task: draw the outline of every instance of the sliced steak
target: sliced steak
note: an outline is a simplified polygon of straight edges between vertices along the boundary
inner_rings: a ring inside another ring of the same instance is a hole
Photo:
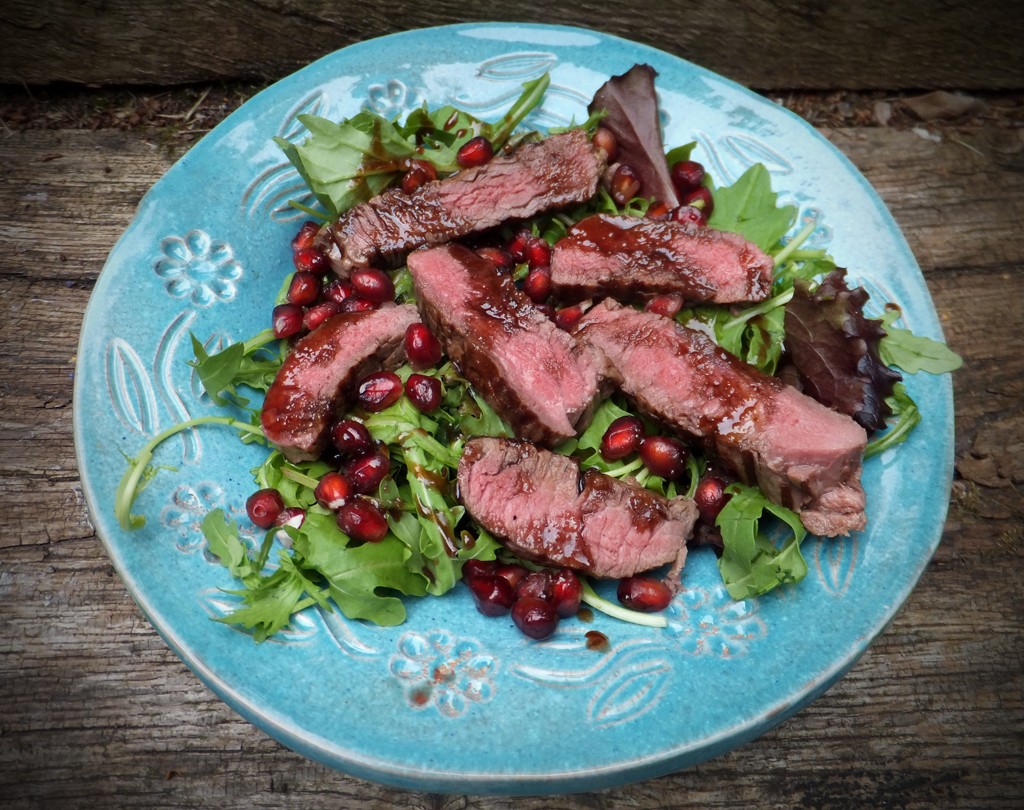
[[[408,265],[413,278],[423,319],[467,380],[513,429],[517,436],[551,446],[574,436],[589,420],[599,389],[600,376],[599,355],[580,345],[566,332],[558,328],[515,286],[510,275],[497,273],[493,263],[461,245],[452,244],[410,253]]]
[[[358,204],[320,232],[316,245],[327,254],[336,273],[346,275],[354,266],[393,264],[415,247],[440,243],[491,228],[509,220],[525,219],[542,212],[585,201],[594,195],[605,164],[604,151],[594,148],[583,130],[573,130],[533,143],[524,144],[509,156],[499,156],[479,167],[463,170],[448,178],[424,184],[410,195],[392,187],[366,203]]]
[[[766,376],[718,347],[708,336],[661,316],[639,311],[605,300],[590,310],[576,326],[577,339],[605,353],[613,377],[642,410],[705,442],[745,483],[757,484],[770,499],[799,512],[804,525],[816,535],[835,536],[865,527],[865,496],[860,484],[861,463],[866,441],[865,431],[851,419],[828,408],[774,378]]]
[[[686,543],[698,514],[694,502],[682,497],[667,499],[632,482],[617,480],[592,469],[581,472],[578,463],[571,458],[537,448],[529,442],[492,438],[474,438],[467,442],[457,473],[459,497],[469,513],[481,526],[522,557],[568,567],[599,577],[622,578],[672,562],[677,575],[686,556]]]
[[[345,397],[355,381],[370,371],[383,367],[394,367],[404,361],[404,338],[407,326],[420,320],[416,308],[411,305],[385,307],[374,311],[340,314],[330,318],[298,342],[286,359],[265,397],[261,415],[262,426],[267,439],[292,461],[317,458],[326,446],[328,429],[335,416],[345,410]]]
[[[577,301],[608,296],[621,301],[641,302],[660,294],[680,294],[688,303],[711,302],[719,304],[760,301],[769,297],[773,279],[774,261],[757,246],[736,234],[674,221],[598,214],[579,221],[554,247],[551,263],[551,275],[555,293],[565,299]]]

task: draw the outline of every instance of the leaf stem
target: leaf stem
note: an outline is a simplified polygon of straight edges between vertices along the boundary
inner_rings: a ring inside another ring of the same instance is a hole
[[[814,222],[810,222],[787,243],[774,257],[774,264],[776,268],[790,258],[791,256],[815,230],[818,224]]]
[[[666,618],[662,615],[649,614],[631,610],[605,599],[597,594],[589,583],[584,580],[582,584],[582,601],[597,610],[617,619],[631,623],[650,627],[661,628],[667,627],[668,623]]]
[[[156,449],[161,443],[175,435],[198,426],[209,424],[219,424],[232,427],[245,433],[261,436],[265,435],[260,428],[232,417],[220,416],[206,416],[195,418],[173,425],[155,436],[146,444],[132,462],[122,478],[115,493],[114,512],[121,527],[126,530],[137,529],[145,525],[145,517],[130,514],[130,510],[135,499],[143,486],[142,482]]]

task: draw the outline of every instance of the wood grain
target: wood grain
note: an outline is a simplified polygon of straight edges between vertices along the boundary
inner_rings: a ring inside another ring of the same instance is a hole
[[[0,508],[6,530],[0,536],[0,699],[0,804],[12,807],[480,808],[672,808],[783,807],[1018,808],[1024,795],[1024,630],[1024,516],[1018,491],[1024,482],[1024,305],[1023,174],[947,138],[938,142],[886,129],[845,129],[825,133],[867,176],[891,208],[921,263],[951,346],[966,358],[955,378],[957,477],[942,544],[909,601],[849,675],[809,708],[750,745],[685,772],[601,793],[526,799],[423,794],[374,785],[327,769],[284,749],[229,710],[169,651],[134,605],[91,529],[75,467],[70,406],[78,327],[93,283],[140,197],[172,162],[154,134],[72,131],[13,133],[0,141],[0,221],[0,290],[6,313],[0,321]]]
[[[755,88],[947,88],[1020,89],[1024,84],[1020,63],[1020,38],[1024,31],[1024,6],[1012,0],[975,4],[920,0],[829,3],[818,0],[759,0],[614,4],[583,0],[569,4],[522,0],[508,0],[500,6],[444,0],[422,3],[399,0],[374,8],[327,0],[110,0],[104,2],[7,0],[0,15],[0,83],[168,84],[229,79],[276,79],[335,49],[398,30],[495,19],[581,26],[605,31],[673,53]]]

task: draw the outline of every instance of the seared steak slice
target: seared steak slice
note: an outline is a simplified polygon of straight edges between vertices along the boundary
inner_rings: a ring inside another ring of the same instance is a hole
[[[592,469],[581,472],[578,463],[571,458],[537,448],[529,442],[492,438],[475,438],[466,443],[457,473],[459,498],[469,513],[481,526],[523,557],[558,566],[566,566],[595,576],[614,578],[629,576],[672,562],[677,575],[685,559],[687,542],[698,514],[694,502],[682,497],[668,499],[628,481],[619,481]]]
[[[461,245],[453,244],[415,251],[408,258],[408,265],[413,278],[423,319],[468,381],[520,437],[551,446],[571,437],[589,420],[599,387],[599,358],[592,350],[579,345],[569,334],[552,324],[514,284],[510,275],[497,273],[493,263]]]
[[[642,410],[704,441],[744,482],[758,485],[768,498],[800,513],[803,524],[816,535],[835,536],[865,527],[865,496],[860,484],[861,463],[866,441],[865,431],[851,419],[828,408],[774,378],[766,376],[718,347],[708,336],[661,316],[639,311],[605,300],[588,312],[575,328],[578,340],[605,353],[614,378]]]
[[[564,299],[579,300],[607,296],[623,301],[644,301],[655,295],[670,293],[679,294],[688,302],[732,303],[760,301],[769,297],[773,278],[774,261],[757,246],[736,234],[674,221],[597,214],[580,221],[554,247],[551,263],[551,275],[555,293]]]
[[[547,210],[585,201],[594,195],[605,161],[604,152],[594,148],[583,130],[572,130],[535,143],[524,144],[509,156],[499,156],[482,166],[464,170],[448,178],[424,184],[410,195],[392,187],[366,203],[358,204],[320,232],[316,245],[328,255],[335,272],[345,276],[352,267],[393,263],[418,246],[439,244],[507,222],[527,218]]]
[[[355,381],[370,371],[383,367],[394,367],[404,361],[404,338],[407,327],[420,319],[414,305],[384,307],[374,311],[340,314],[330,318],[298,342],[286,359],[266,395],[261,414],[262,426],[267,439],[292,461],[317,458],[326,446],[328,429],[335,416],[345,410],[345,395]]]

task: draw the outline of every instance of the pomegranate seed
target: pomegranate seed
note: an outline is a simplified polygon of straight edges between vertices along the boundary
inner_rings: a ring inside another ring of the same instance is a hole
[[[246,502],[246,511],[251,521],[258,527],[262,529],[268,529],[272,527],[278,516],[284,508],[283,498],[277,490],[270,488],[261,489],[249,496]]]
[[[663,294],[651,298],[645,305],[645,311],[664,316],[670,318],[674,318],[682,308],[683,302],[682,296],[675,294]]]
[[[646,217],[650,219],[661,220],[667,219],[671,213],[671,209],[666,203],[658,201],[649,206],[646,212]]]
[[[526,245],[526,261],[531,269],[550,266],[551,257],[551,247],[545,240],[539,237],[535,237]]]
[[[712,526],[725,505],[732,496],[725,492],[726,482],[716,476],[706,476],[698,484],[694,494],[694,501],[699,511],[701,519]]]
[[[354,295],[354,291],[352,285],[349,281],[342,279],[334,279],[324,286],[322,293],[325,300],[332,301],[338,304],[342,304],[347,299]]]
[[[477,248],[476,253],[483,258],[490,260],[500,272],[508,271],[515,263],[513,257],[507,251],[497,247],[489,246]]]
[[[552,590],[551,601],[558,615],[563,618],[574,615],[578,612],[582,594],[582,585],[577,577],[571,570],[564,568],[557,571],[552,577]]]
[[[688,453],[684,445],[679,441],[673,438],[665,436],[650,436],[643,439],[639,448],[639,454],[644,464],[654,475],[671,480],[678,478],[685,472]]]
[[[529,573],[527,569],[520,565],[512,564],[501,564],[494,567],[493,571],[495,575],[505,578],[513,588],[516,588],[520,581]]]
[[[424,160],[414,159],[409,161],[409,169],[402,178],[401,187],[404,193],[410,194],[416,190],[425,183],[437,180],[438,176],[436,168],[433,164]]]
[[[491,142],[485,136],[476,136],[465,143],[458,151],[456,155],[456,161],[461,168],[468,168],[478,166],[488,163],[492,159],[494,152]]]
[[[322,278],[330,270],[330,264],[326,255],[320,251],[312,247],[308,247],[297,251],[294,255],[294,264],[297,271],[304,272],[310,272]]]
[[[516,600],[511,612],[513,621],[523,634],[533,639],[542,640],[551,636],[557,628],[558,622],[558,615],[552,605],[547,601],[533,597],[524,597]]]
[[[470,559],[465,561],[462,567],[462,571],[463,577],[467,579],[475,577],[494,575],[496,569],[496,563],[493,561],[488,561],[476,559]]]
[[[414,406],[423,413],[429,413],[437,409],[441,403],[442,393],[441,381],[436,378],[425,375],[415,373],[410,375],[405,385],[405,393]]]
[[[408,360],[414,369],[421,370],[434,366],[441,361],[443,352],[440,343],[425,324],[418,322],[410,325],[407,329],[405,335],[405,349]]]
[[[583,310],[577,305],[573,305],[556,311],[554,315],[554,323],[563,330],[570,331],[583,316]]]
[[[707,216],[704,210],[693,205],[682,205],[671,212],[671,219],[676,222],[683,223],[691,223],[703,227],[707,226]]]
[[[305,271],[299,271],[294,274],[286,296],[288,302],[300,306],[308,306],[313,304],[319,299],[321,292],[321,284],[319,279],[315,274]]]
[[[550,296],[552,286],[551,282],[550,269],[547,267],[538,267],[530,271],[524,280],[523,285],[523,290],[534,303],[541,304]]]
[[[345,468],[345,476],[355,492],[362,494],[370,494],[376,491],[390,470],[390,458],[379,449],[350,461]]]
[[[275,338],[288,338],[300,332],[303,327],[303,318],[304,314],[302,308],[294,304],[286,303],[274,307],[272,314],[272,327]]]
[[[507,614],[515,602],[515,595],[511,585],[503,577],[492,575],[481,575],[469,578],[467,582],[478,611],[487,616],[499,616]]]
[[[671,591],[662,581],[648,577],[634,576],[620,580],[617,590],[617,595],[620,602],[627,607],[644,612],[655,612],[663,610],[670,604],[672,597]]]
[[[329,318],[342,312],[342,306],[332,301],[326,301],[315,305],[306,310],[303,316],[303,325],[307,330],[312,331]]]
[[[618,154],[618,146],[617,139],[612,131],[604,127],[599,126],[596,130],[592,140],[594,146],[603,149],[607,155],[608,162],[612,162]]]
[[[355,295],[353,295],[341,301],[340,307],[340,311],[344,313],[354,313],[365,312],[377,309],[378,305],[373,302]]]
[[[370,501],[364,498],[352,498],[338,509],[336,521],[340,529],[352,539],[363,542],[378,542],[384,538],[388,531],[387,520],[379,509]]]
[[[613,174],[610,185],[610,192],[613,199],[618,205],[623,205],[639,194],[641,186],[639,178],[636,173],[631,167],[624,165],[619,165]]]
[[[356,397],[359,404],[366,410],[372,412],[382,411],[396,402],[400,399],[403,391],[403,385],[401,380],[395,372],[385,371],[380,371],[367,376],[359,383]]]
[[[306,220],[290,243],[294,253],[303,249],[311,247],[319,231],[320,227],[319,223],[312,220]]]
[[[304,522],[306,515],[305,510],[299,507],[286,507],[279,514],[273,525],[281,528],[275,534],[276,539],[286,547],[291,547],[292,541],[292,537],[288,532],[283,530],[284,527],[288,527],[298,530]]]
[[[314,491],[314,495],[318,503],[325,508],[334,511],[341,507],[352,494],[352,487],[347,478],[341,473],[337,471],[329,471],[321,477]]]
[[[516,233],[508,243],[506,249],[515,262],[526,262],[528,258],[528,251],[529,245],[536,237],[528,230],[523,229]]]
[[[373,268],[360,268],[352,271],[349,279],[357,296],[375,303],[379,304],[394,300],[395,290],[392,279],[381,270]]]
[[[639,448],[644,437],[644,429],[641,420],[636,416],[626,415],[617,418],[609,426],[602,437],[600,452],[605,461],[613,461],[622,459],[634,452]]]
[[[691,205],[702,210],[706,217],[710,219],[713,209],[713,196],[711,190],[705,187],[699,187],[683,197],[683,205]]]
[[[333,444],[343,456],[352,457],[357,457],[365,455],[376,449],[374,439],[365,425],[352,419],[346,419],[338,422],[332,427],[330,435]]]
[[[527,573],[516,585],[516,595],[517,599],[532,597],[547,601],[551,599],[552,591],[551,575],[545,571],[535,571]]]
[[[685,195],[701,186],[705,175],[705,170],[702,164],[691,160],[684,160],[673,164],[670,170],[670,175],[673,182],[680,195]]]

